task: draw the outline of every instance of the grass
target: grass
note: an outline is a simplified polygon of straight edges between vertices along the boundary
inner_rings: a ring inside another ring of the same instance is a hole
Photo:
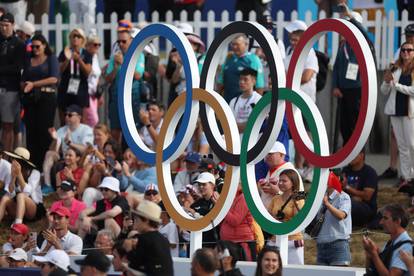
[[[385,185],[380,183],[380,185],[377,200],[379,209],[380,208],[387,204],[398,202],[404,206],[408,206],[410,202],[409,198],[405,195],[397,192],[397,188],[393,187],[390,185]],[[365,267],[365,258],[364,251],[362,247],[362,237],[363,229],[353,229],[353,234],[351,237],[351,253],[352,259],[351,266],[358,267]],[[316,242],[312,240],[305,240],[305,264],[316,264]],[[370,238],[377,243],[378,246],[382,247],[388,239],[390,237],[380,230],[376,230],[370,233]],[[8,229],[12,222],[11,220],[6,220],[0,224],[0,243],[1,245],[7,241],[9,233]],[[40,221],[34,222],[26,222],[32,231],[40,232],[42,230],[47,228],[47,219],[45,218]],[[49,208],[51,205],[57,198],[56,193],[43,198],[46,209]],[[414,237],[414,226],[410,222],[408,229],[410,236]]]

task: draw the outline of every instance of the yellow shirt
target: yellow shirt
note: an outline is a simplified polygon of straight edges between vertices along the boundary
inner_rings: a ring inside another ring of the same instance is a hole
[[[292,200],[290,200],[283,210],[285,217],[283,220],[284,222],[289,220],[297,214],[300,209],[304,206],[305,202],[302,198],[301,200],[296,201]],[[285,202],[282,197],[282,195],[278,195],[274,196],[270,204],[269,205],[269,211],[272,216],[275,217],[278,212],[281,208]],[[302,240],[303,236],[301,232],[299,232],[288,236],[288,240]]]

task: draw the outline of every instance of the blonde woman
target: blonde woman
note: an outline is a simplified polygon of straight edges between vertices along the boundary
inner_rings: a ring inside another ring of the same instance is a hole
[[[86,42],[86,38],[83,30],[79,28],[76,28],[71,31],[69,38],[70,44],[61,51],[58,58],[61,75],[61,79],[58,90],[58,105],[60,113],[61,124],[64,124],[64,112],[68,106],[75,104],[81,106],[85,110],[89,105],[88,81],[88,77],[92,70],[92,55],[87,51],[84,48]]]
[[[384,76],[384,80],[381,86],[381,92],[389,96],[386,103],[384,112],[391,117],[391,122],[397,142],[400,160],[400,167],[402,178],[402,185],[413,182],[414,176],[414,139],[412,139],[414,132],[414,45],[407,42],[402,44],[400,53],[396,63],[392,65],[390,69],[385,72]]]

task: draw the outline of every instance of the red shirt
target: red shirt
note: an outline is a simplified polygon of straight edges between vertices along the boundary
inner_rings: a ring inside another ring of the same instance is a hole
[[[84,169],[80,167],[76,168],[78,169],[72,170],[72,175],[73,173],[74,180],[77,186],[79,186],[79,184],[84,172]],[[60,172],[59,170],[59,174],[61,181],[66,180],[66,177],[64,173],[64,172],[63,168]]]

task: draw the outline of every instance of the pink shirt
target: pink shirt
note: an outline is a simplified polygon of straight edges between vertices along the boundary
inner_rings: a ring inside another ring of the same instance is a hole
[[[86,208],[86,204],[83,202],[73,198],[71,208],[67,208],[70,210],[71,214],[70,220],[69,222],[71,226],[75,226],[75,225],[80,213],[81,212]],[[61,207],[61,206],[65,207],[62,200],[60,200],[55,202],[54,202],[51,207],[52,211],[55,208]]]

